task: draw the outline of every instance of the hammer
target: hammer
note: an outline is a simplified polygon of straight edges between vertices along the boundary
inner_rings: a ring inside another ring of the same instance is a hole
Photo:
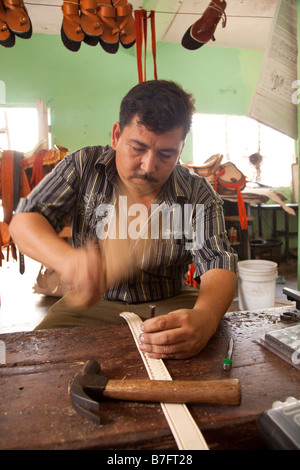
[[[223,405],[239,405],[241,401],[241,389],[238,379],[229,379],[202,381],[179,380],[111,380],[102,375],[100,364],[94,360],[89,360],[84,366],[82,370],[75,375],[69,386],[69,391],[73,407],[82,415],[100,424],[100,416],[97,414],[100,410],[100,402],[106,398],[144,402],[173,403],[201,403]]]

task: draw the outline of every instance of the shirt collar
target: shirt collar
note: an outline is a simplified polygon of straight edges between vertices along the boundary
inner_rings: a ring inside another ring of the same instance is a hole
[[[115,153],[115,151],[111,146],[107,145],[106,147],[102,147],[102,151],[100,155],[95,162],[95,167],[104,166],[107,178],[108,178],[112,183],[116,175]]]
[[[185,169],[179,162],[175,167],[168,180],[164,187],[164,195],[165,199],[168,204],[173,204],[176,199],[182,198],[188,200],[191,194],[191,191],[188,185],[182,185],[183,175],[180,174],[185,172]]]

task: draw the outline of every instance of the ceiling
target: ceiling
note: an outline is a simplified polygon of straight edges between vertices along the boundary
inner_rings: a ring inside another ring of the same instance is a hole
[[[278,0],[227,0],[227,6],[225,12],[227,16],[227,25],[223,29],[220,21],[215,34],[216,42],[210,41],[208,46],[234,47],[259,50],[265,50],[274,14]],[[209,4],[209,0],[136,0],[130,0],[134,10],[143,8],[155,11],[156,37],[157,41],[180,43],[185,31],[196,21],[200,18]],[[53,34],[60,34],[62,19],[61,5],[63,4],[63,0],[25,0],[25,4],[32,22],[34,33]]]

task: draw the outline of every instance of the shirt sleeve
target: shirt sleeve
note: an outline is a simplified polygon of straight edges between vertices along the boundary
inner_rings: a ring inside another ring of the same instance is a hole
[[[62,230],[66,223],[70,221],[71,216],[73,212],[77,193],[76,189],[79,179],[79,170],[75,160],[79,157],[75,152],[66,156],[50,173],[45,176],[26,198],[21,198],[15,213],[26,212],[33,212],[38,213],[44,216],[58,233]]]
[[[201,275],[211,269],[224,269],[236,272],[238,258],[237,254],[230,244],[228,239],[223,212],[223,201],[216,192],[210,199],[209,204],[199,204],[198,212],[196,219],[195,231],[198,235],[198,240],[194,249],[191,250],[193,262],[195,269],[195,278],[198,282]]]

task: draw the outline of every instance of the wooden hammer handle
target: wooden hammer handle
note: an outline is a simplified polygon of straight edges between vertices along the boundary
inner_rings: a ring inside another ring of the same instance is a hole
[[[198,403],[228,405],[239,405],[241,401],[241,391],[240,384],[238,379],[210,380],[206,381],[166,380],[109,380],[103,393],[104,397],[123,400],[150,402],[175,403]]]

